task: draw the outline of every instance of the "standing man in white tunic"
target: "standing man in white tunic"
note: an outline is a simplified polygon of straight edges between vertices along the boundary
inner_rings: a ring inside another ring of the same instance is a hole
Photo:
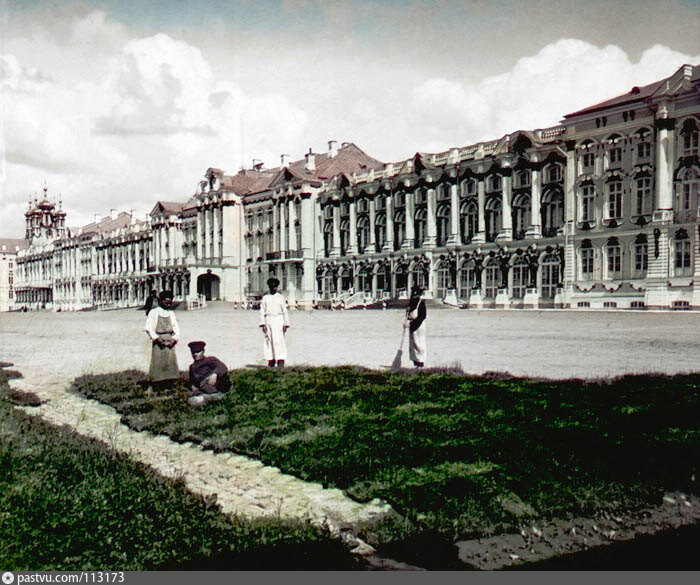
[[[411,295],[406,315],[409,328],[409,356],[416,368],[422,368],[425,362],[427,351],[426,328],[425,322],[427,315],[425,301],[421,298],[424,292],[422,288],[418,286],[414,286],[411,291]]]
[[[279,285],[279,279],[272,277],[267,282],[270,292],[262,297],[260,308],[260,326],[265,337],[264,348],[264,355],[269,367],[283,367],[287,356],[287,349],[284,335],[289,327],[289,319],[287,302],[283,295],[277,292]]]

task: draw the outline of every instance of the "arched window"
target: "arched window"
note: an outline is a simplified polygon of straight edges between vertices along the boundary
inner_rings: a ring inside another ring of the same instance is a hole
[[[557,163],[553,163],[548,166],[545,173],[545,182],[548,183],[554,182],[558,182],[562,180],[562,165]]]
[[[359,215],[357,222],[357,243],[358,253],[363,253],[367,247],[369,243],[370,233],[370,226],[368,217],[365,215]]]
[[[442,260],[437,269],[437,299],[444,299],[447,295],[450,283],[450,266],[448,260]]]
[[[487,200],[485,208],[486,230],[486,240],[489,242],[495,241],[496,237],[500,232],[502,227],[502,207],[500,198],[492,197]]]
[[[591,241],[587,239],[582,242],[579,254],[580,260],[580,276],[581,280],[594,280],[595,254]]]
[[[564,225],[564,200],[563,193],[558,190],[550,190],[545,193],[542,199],[542,206],[541,210],[542,220],[542,228],[543,236],[548,237],[555,236],[560,228]]]
[[[440,205],[437,210],[436,216],[437,238],[437,246],[445,246],[449,236],[451,228],[451,220],[450,205]]]
[[[687,276],[692,275],[692,265],[691,258],[692,244],[690,239],[686,230],[682,229],[676,231],[674,238],[674,276]]]
[[[512,212],[513,218],[513,235],[514,239],[523,239],[531,223],[531,199],[529,195],[522,194],[515,197],[513,204]]]
[[[415,211],[414,220],[414,247],[418,248],[422,246],[426,236],[427,218],[427,213],[425,208],[420,208]]]
[[[399,211],[395,213],[393,225],[394,225],[394,250],[400,249],[404,241],[405,235],[406,217],[404,211]]]
[[[358,283],[358,290],[366,293],[371,291],[371,278],[366,268],[363,267],[359,270],[357,275]]]
[[[460,299],[469,299],[472,290],[476,285],[476,273],[473,259],[462,263],[459,271],[458,282],[458,294]]]
[[[500,191],[502,187],[502,176],[495,174],[489,176],[487,182],[489,192],[493,192]]]
[[[647,236],[644,234],[640,234],[635,238],[634,245],[634,278],[646,278],[648,267],[648,245]]]
[[[407,282],[408,278],[406,265],[400,265],[395,268],[395,274],[396,292],[397,296],[400,296],[401,292],[405,292],[407,288],[408,283]]]
[[[367,198],[366,197],[362,197],[357,200],[356,206],[357,204],[357,212],[360,213],[367,213],[369,210],[369,203]]]
[[[332,247],[333,241],[333,226],[332,222],[325,221],[327,222],[324,225],[324,255],[329,258]]]
[[[516,299],[520,299],[524,298],[528,282],[529,268],[527,263],[523,257],[521,256],[515,258],[511,271],[512,275],[512,297]]]
[[[391,284],[389,276],[387,267],[383,264],[377,269],[376,276],[376,289],[378,294],[391,289]]]
[[[345,255],[347,252],[350,238],[350,234],[349,219],[345,218],[341,220],[339,228],[341,255]]]
[[[341,286],[341,290],[344,292],[350,290],[353,286],[352,272],[348,267],[344,267],[340,274]]]
[[[336,292],[336,278],[332,270],[328,269],[325,273],[324,278],[324,298],[329,299],[335,296]]]
[[[375,218],[375,223],[374,227],[375,231],[375,242],[377,251],[381,251],[383,248],[386,241],[386,217],[384,213],[378,213]]]
[[[559,283],[560,271],[560,259],[556,253],[549,253],[544,256],[541,262],[541,294],[543,298],[554,298]]]
[[[605,249],[606,257],[606,279],[618,279],[622,278],[622,260],[621,247],[617,238],[612,237],[607,240]]]
[[[411,270],[412,282],[412,286],[418,286],[424,289],[428,289],[428,280],[427,269],[421,264],[415,263]]]
[[[497,294],[500,281],[499,277],[500,275],[500,267],[496,258],[490,258],[486,263],[484,269],[485,276],[484,281],[484,298],[495,298]]]
[[[466,179],[461,182],[461,196],[462,198],[470,196],[475,195],[477,190],[476,184],[476,180],[472,178],[473,179]]]
[[[521,170],[516,172],[515,179],[515,188],[525,188],[530,186],[531,182],[531,174],[530,170]]]
[[[468,199],[461,204],[460,211],[460,227],[462,243],[469,243],[478,231],[478,207],[476,201],[473,199]]]

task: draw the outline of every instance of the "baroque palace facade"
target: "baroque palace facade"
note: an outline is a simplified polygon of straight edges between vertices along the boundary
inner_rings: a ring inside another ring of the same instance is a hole
[[[414,284],[425,288],[426,296],[464,307],[550,308],[700,308],[700,157],[700,66],[685,65],[667,78],[565,116],[559,127],[517,131],[496,140],[452,149],[439,153],[419,153],[402,162],[383,164],[351,143],[330,142],[327,152],[292,162],[283,154],[279,168],[265,169],[258,163],[231,176],[211,167],[187,202],[157,202],[147,223],[135,221],[124,213],[66,234],[64,213],[46,200],[31,202],[26,215],[28,248],[17,253],[16,305],[70,309],[100,306],[134,306],[142,304],[149,288],[172,288],[181,300],[197,295],[237,302],[259,299],[269,275],[276,275],[291,304],[301,307],[339,303],[348,308],[404,297]]]

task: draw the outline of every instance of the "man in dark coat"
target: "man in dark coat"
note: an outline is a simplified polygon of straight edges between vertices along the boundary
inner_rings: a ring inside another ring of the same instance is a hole
[[[222,398],[224,393],[230,389],[231,384],[228,374],[227,366],[217,358],[213,356],[205,356],[205,341],[195,341],[188,344],[192,353],[193,361],[189,368],[190,389],[191,393],[188,403],[193,406],[203,405],[207,402],[214,401]]]

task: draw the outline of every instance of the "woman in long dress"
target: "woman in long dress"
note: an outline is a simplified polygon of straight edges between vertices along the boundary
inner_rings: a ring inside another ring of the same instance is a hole
[[[179,327],[173,311],[171,310],[173,295],[171,291],[162,291],[159,296],[158,306],[152,309],[148,314],[146,321],[145,329],[150,338],[152,343],[151,360],[149,374],[152,382],[163,382],[179,378],[179,371],[175,349],[180,335]]]
[[[284,335],[289,327],[289,318],[286,298],[277,291],[279,284],[278,278],[270,278],[267,282],[270,292],[262,297],[260,308],[260,320],[259,325],[264,335],[264,356],[271,368],[276,365],[283,368],[287,355],[287,349]]]
[[[423,289],[415,285],[411,291],[411,295],[407,312],[407,320],[409,324],[409,357],[417,368],[423,367],[426,359],[427,350],[425,321],[427,314],[425,302],[421,297],[423,293]]]

